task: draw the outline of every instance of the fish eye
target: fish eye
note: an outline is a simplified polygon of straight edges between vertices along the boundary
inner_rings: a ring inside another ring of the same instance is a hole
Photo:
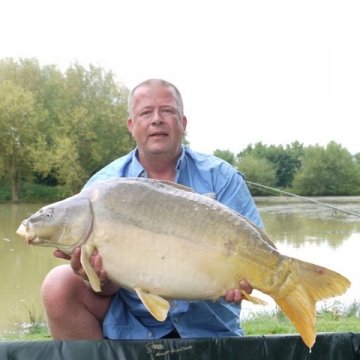
[[[53,211],[51,210],[47,210],[49,211],[46,211],[44,215],[45,217],[45,218],[49,219],[52,218],[53,214]]]

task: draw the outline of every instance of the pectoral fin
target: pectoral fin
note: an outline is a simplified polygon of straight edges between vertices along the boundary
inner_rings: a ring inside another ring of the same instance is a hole
[[[96,292],[100,292],[101,290],[100,284],[100,280],[96,272],[90,263],[90,259],[93,254],[95,250],[95,248],[93,245],[85,244],[81,246],[81,256],[80,260],[83,267],[87,275],[91,285],[92,289]]]
[[[135,287],[136,294],[137,294],[144,305],[153,316],[159,321],[163,321],[166,319],[170,306],[169,302],[160,296],[144,292],[142,289],[136,288]]]
[[[266,305],[268,304],[264,301],[243,291],[244,292],[241,292],[243,298],[251,302],[256,305]]]

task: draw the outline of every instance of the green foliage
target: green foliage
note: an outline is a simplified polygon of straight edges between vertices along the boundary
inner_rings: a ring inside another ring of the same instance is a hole
[[[256,157],[251,154],[248,154],[243,156],[238,160],[237,167],[240,172],[244,175],[246,180],[255,183],[271,187],[275,186],[277,180],[276,175],[276,169],[274,165],[264,158],[260,158]],[[264,192],[258,188],[249,186],[249,189],[252,195],[255,196],[264,195]]]
[[[284,188],[291,186],[296,171],[301,167],[301,163],[300,159],[303,153],[304,149],[303,145],[296,141],[285,148],[281,145],[276,146],[274,145],[264,145],[260,142],[254,145],[248,145],[247,148],[238,154],[238,159],[246,155],[251,155],[259,159],[265,159],[272,163],[275,168],[276,174],[276,179],[275,187]]]
[[[9,185],[4,185],[0,186],[0,202],[7,202],[12,200],[11,191],[11,189]]]
[[[23,88],[17,84],[9,80],[5,80],[1,82],[0,101],[0,167],[3,171],[3,176],[11,186],[13,200],[18,201],[19,188],[22,177],[24,177],[29,173],[31,164],[31,149],[35,146],[41,137],[40,132],[41,130],[40,125],[44,118],[44,112],[38,108],[35,98],[31,92]]]
[[[126,127],[128,89],[116,82],[113,73],[105,71],[101,68],[90,65],[88,69],[76,63],[72,65],[62,74],[55,65],[41,67],[36,59],[22,59],[18,61],[8,58],[0,62],[0,180],[11,186],[12,200],[19,200],[20,186],[23,180],[41,182],[51,177],[54,183],[66,188],[68,193],[77,192],[92,174],[116,158],[133,149],[134,143]]]
[[[63,199],[72,195],[73,195],[67,187],[59,185],[55,186],[48,186],[43,184],[23,183],[20,190],[19,196],[22,202],[26,202],[30,203],[41,202],[45,203],[48,202],[55,202]],[[11,190],[10,186],[0,186],[0,202],[8,202],[12,201]]]
[[[55,186],[49,186],[41,184],[37,184],[25,183],[21,189],[20,196],[22,201],[30,203],[39,202],[55,202],[63,199],[72,195],[73,194],[68,187],[59,185]]]
[[[52,75],[50,84],[46,92],[46,103],[51,115],[52,128],[48,128],[47,136],[37,154],[36,171],[40,173],[45,177],[51,174],[57,178],[59,184],[66,186],[73,192],[79,191],[85,182],[93,173],[113,160],[129,151],[134,145],[126,126],[127,106],[127,100],[128,90],[116,82],[111,72],[106,72],[102,69],[90,65],[88,70],[76,63],[70,66],[66,71],[64,75],[56,73],[53,68],[47,68],[48,73]]]
[[[213,155],[226,161],[230,164],[234,166],[236,161],[235,160],[235,155],[229,150],[224,150],[216,149],[213,153]]]
[[[305,195],[323,196],[324,195],[354,195],[354,192],[358,191],[360,186],[359,177],[360,174],[359,169],[350,153],[339,145],[334,142],[330,142],[325,149],[318,145],[310,146],[305,149],[301,168],[297,173],[294,179],[293,184],[294,191],[300,194]]]
[[[354,156],[354,159],[356,163],[357,167],[359,167],[360,169],[360,153],[356,153]]]

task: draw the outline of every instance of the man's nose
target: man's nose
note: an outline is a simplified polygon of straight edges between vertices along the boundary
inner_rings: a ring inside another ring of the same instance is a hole
[[[159,124],[163,122],[162,114],[160,110],[161,109],[155,109],[153,113],[153,117],[152,122],[154,124]]]

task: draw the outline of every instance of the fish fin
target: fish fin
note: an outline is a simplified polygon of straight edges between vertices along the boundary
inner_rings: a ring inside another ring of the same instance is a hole
[[[216,200],[216,196],[217,197],[216,193],[206,193],[202,195],[211,199]]]
[[[163,180],[159,180],[159,182],[160,182],[175,188],[178,189],[189,192],[194,193],[196,193],[193,189],[186,186],[180,184],[167,181]],[[217,194],[215,193],[206,193],[201,195],[211,199],[216,200]]]
[[[89,280],[90,284],[92,288],[95,292],[101,292],[100,281],[99,277],[94,269],[90,263],[90,259],[94,252],[95,248],[95,246],[87,244],[85,244],[81,246],[81,256],[80,260],[86,274]]]
[[[193,193],[196,193],[192,188],[176,183],[171,182],[164,180],[159,180],[159,182],[181,190]],[[203,194],[203,196],[216,200],[216,193],[205,193],[207,194]]]
[[[159,182],[172,187],[178,189],[189,192],[195,193],[195,191],[191,188],[184,185],[168,181],[164,180],[158,180],[158,182]]]
[[[244,291],[241,292],[243,298],[246,300],[247,300],[256,305],[267,305],[267,302],[263,301],[263,300],[249,294]]]
[[[350,281],[343,276],[333,271],[320,266],[298,260],[299,264],[299,281],[291,292],[284,297],[275,299],[276,303],[289,318],[300,334],[305,344],[310,348],[315,344],[316,331],[315,327],[316,313],[316,302],[325,299],[343,294],[350,287]]]
[[[136,287],[134,290],[144,305],[153,316],[159,321],[163,321],[166,319],[170,306],[169,302],[160,296],[149,293],[144,292],[142,289]]]

